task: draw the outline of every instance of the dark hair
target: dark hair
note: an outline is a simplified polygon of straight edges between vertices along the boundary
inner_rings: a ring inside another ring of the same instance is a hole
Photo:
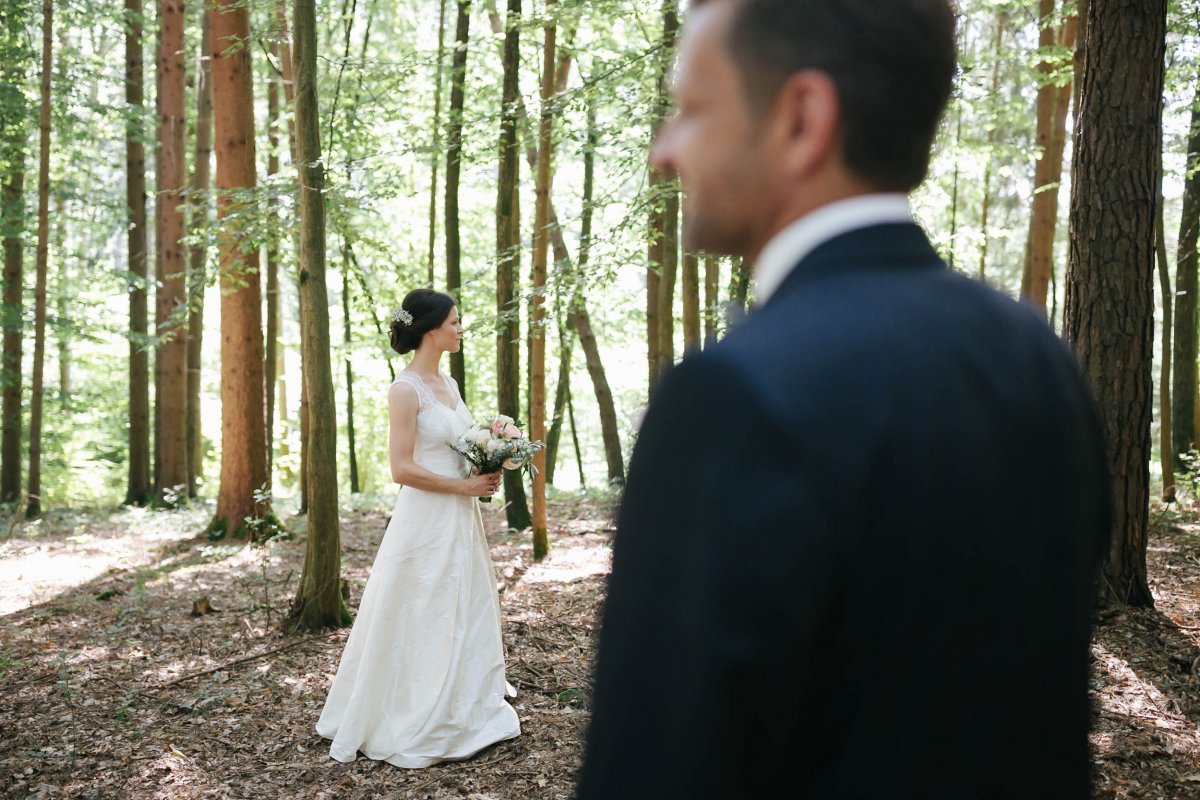
[[[827,74],[837,88],[841,110],[841,127],[846,165],[854,174],[882,189],[909,192],[924,179],[939,121],[949,99],[957,66],[954,11],[948,0],[735,0],[739,6],[734,12],[728,39],[730,53],[739,68],[751,112],[762,113],[775,99],[785,80],[793,73],[810,68]]]
[[[390,326],[390,345],[398,354],[405,354],[418,348],[425,333],[441,326],[457,303],[452,296],[435,290],[422,288],[410,291],[401,303],[400,309],[393,313]]]

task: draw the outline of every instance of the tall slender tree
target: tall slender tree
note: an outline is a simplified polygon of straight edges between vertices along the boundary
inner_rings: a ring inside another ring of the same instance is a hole
[[[330,356],[330,340],[325,261],[325,180],[320,146],[316,59],[316,24],[314,0],[294,0],[296,103],[295,107],[300,191],[300,292],[303,311],[302,346],[311,421],[309,469],[306,475],[309,499],[309,524],[304,567],[287,624],[289,628],[311,630],[348,624],[351,619],[342,599],[340,573],[340,528],[338,508],[336,412]]]
[[[146,200],[146,188],[143,110],[144,106],[143,65],[143,0],[125,0],[126,105],[126,182],[129,319],[129,370],[128,477],[125,503],[144,506],[152,497],[150,450],[149,354],[147,344],[148,322]]]
[[[1185,457],[1197,448],[1195,416],[1197,412],[1197,316],[1198,312],[1197,247],[1200,236],[1200,72],[1196,78],[1197,85],[1192,103],[1180,223],[1178,229],[1175,291],[1176,301],[1173,349],[1172,415],[1172,439],[1176,468],[1186,469]]]
[[[544,441],[546,437],[545,346],[545,292],[549,252],[550,226],[549,210],[552,179],[553,148],[552,143],[554,108],[557,27],[553,17],[553,0],[546,0],[546,13],[548,21],[544,27],[543,70],[538,150],[539,154],[535,186],[534,250],[531,295],[531,322],[529,334],[531,343],[530,433],[535,440]],[[541,450],[534,456],[533,499],[533,549],[536,560],[545,557],[549,550],[546,492],[545,451]]]
[[[1156,208],[1159,194],[1158,153],[1161,144],[1167,0],[1092,0],[1088,13],[1076,146],[1073,160],[1070,229],[1070,257],[1066,297],[1065,333],[1075,349],[1098,397],[1107,437],[1115,500],[1113,535],[1099,590],[1103,601],[1136,605],[1154,605],[1146,579],[1153,335],[1153,282]]]
[[[183,191],[186,185],[185,154],[186,135],[184,30],[186,17],[184,0],[161,0],[159,8],[159,27],[156,64],[158,130],[155,157],[156,195],[156,335],[158,346],[155,361],[155,498],[161,503],[181,496],[189,484],[187,433],[187,299]]]
[[[446,286],[449,293],[457,299],[461,288],[461,243],[459,225],[459,191],[461,168],[466,73],[471,7],[471,0],[457,0],[456,32],[450,79],[451,92],[447,135],[445,219],[446,257]],[[465,401],[468,395],[464,354],[460,351],[450,354],[451,375],[458,384]]]
[[[1161,187],[1162,165],[1162,148],[1157,151],[1160,182],[1160,190],[1155,221],[1157,268],[1163,317],[1161,331],[1161,352],[1159,380],[1159,416],[1160,432],[1159,443],[1162,478],[1162,502],[1173,502],[1175,498],[1175,483],[1172,447],[1171,393],[1170,388],[1172,317],[1172,296],[1167,251]]]
[[[703,348],[709,348],[717,341],[717,332],[720,274],[720,261],[715,257],[707,255],[704,259],[704,337]]]
[[[51,94],[53,55],[53,0],[43,0],[43,26],[40,91],[38,206],[35,300],[35,338],[30,406],[30,430],[27,517],[34,518],[42,514],[41,476],[42,430],[44,398],[44,372],[46,325],[46,299],[49,250],[49,213],[51,133]]]
[[[678,185],[672,177],[653,167],[650,171],[649,199],[651,204],[649,227],[647,290],[648,388],[652,396],[660,375],[673,361],[673,306],[675,274],[678,260]],[[669,68],[679,27],[678,0],[662,0],[662,40],[658,76],[658,89],[651,138],[655,137],[670,108],[669,89]]]
[[[266,445],[268,478],[272,480],[275,446],[276,386],[281,377],[281,354],[279,346],[280,308],[279,260],[281,240],[280,231],[280,205],[278,195],[273,190],[267,194],[266,206],[268,222],[265,245],[266,271],[266,317],[264,362],[266,415]],[[272,184],[280,171],[279,140],[281,75],[273,71],[269,77],[267,89],[267,139],[268,143],[267,166],[267,183]],[[278,42],[271,44],[271,54],[274,61],[280,61]],[[280,402],[281,417],[286,415],[286,407]]]
[[[438,0],[438,40],[433,78],[434,82],[434,113],[432,125],[431,169],[429,207],[427,266],[427,280],[430,287],[435,285],[435,253],[438,176],[441,154],[441,122],[445,26],[447,0]]]
[[[521,0],[508,0],[506,18],[504,22],[503,69],[501,103],[496,239],[497,264],[496,268],[498,411],[511,416],[518,416],[520,376],[519,305],[516,289],[520,243],[518,192],[519,158],[517,134],[519,91],[518,79]],[[504,471],[507,525],[511,529],[522,530],[532,524],[521,476],[515,471]],[[451,178],[448,161],[447,182]]]
[[[205,293],[207,278],[208,231],[210,226],[210,204],[212,137],[212,103],[211,38],[207,14],[202,3],[200,12],[201,44],[196,73],[196,113],[193,169],[189,187],[195,242],[190,246],[187,287],[188,305],[186,437],[189,497],[196,497],[198,481],[203,477],[203,462],[201,402],[201,373]]]
[[[254,130],[248,8],[238,0],[217,0],[210,6],[209,17],[213,48],[212,68],[218,224],[217,236],[221,293],[221,343],[222,453],[217,509],[210,530],[240,538],[255,535],[263,524],[275,524],[269,497],[262,493],[268,486],[266,473],[263,354],[261,296],[257,251],[249,242],[238,221],[255,188]]]

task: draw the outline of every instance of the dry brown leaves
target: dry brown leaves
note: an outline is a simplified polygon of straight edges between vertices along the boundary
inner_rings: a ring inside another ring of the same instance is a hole
[[[609,562],[610,510],[590,501],[563,501],[551,508],[555,526],[551,557],[534,564],[527,538],[503,535],[500,506],[484,509],[502,593],[510,679],[521,691],[516,703],[524,735],[491,748],[470,761],[410,771],[363,759],[347,766],[328,759],[327,744],[312,731],[348,632],[288,637],[276,632],[303,560],[303,537],[272,544],[267,551],[191,539],[207,519],[207,510],[164,513],[129,511],[64,516],[19,531],[15,539],[0,543],[0,796],[16,798],[464,798],[507,800],[570,798],[586,725],[596,617]],[[1111,611],[1102,615],[1095,638],[1093,684],[1097,798],[1200,798],[1200,520],[1159,514],[1148,562],[1158,609]],[[344,574],[356,604],[386,522],[386,512],[348,511],[343,520]],[[207,597],[208,613],[190,615],[198,599]]]
[[[509,679],[520,691],[515,703],[524,734],[463,762],[410,771],[361,758],[351,765],[334,762],[313,729],[348,632],[286,637],[277,631],[299,574],[305,548],[301,535],[260,550],[192,539],[207,519],[208,510],[162,513],[127,511],[57,518],[20,531],[0,551],[0,797],[177,798],[475,798],[481,800],[571,797],[586,723],[596,615],[609,562],[610,514],[600,503],[574,500],[552,504],[552,553],[542,563],[534,563],[528,537],[502,535],[503,519],[499,504],[484,510],[502,594]],[[385,511],[349,511],[343,518],[343,573],[356,606],[387,519]],[[191,616],[200,597],[212,610]]]

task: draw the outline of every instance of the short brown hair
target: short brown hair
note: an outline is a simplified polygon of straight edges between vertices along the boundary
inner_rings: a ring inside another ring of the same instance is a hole
[[[948,0],[731,0],[738,3],[729,33],[728,45],[741,73],[750,109],[760,114],[773,102],[788,75],[810,68],[828,74],[837,88],[840,106],[845,163],[852,172],[882,189],[909,192],[926,176],[932,143],[951,91],[957,66],[954,11]]]

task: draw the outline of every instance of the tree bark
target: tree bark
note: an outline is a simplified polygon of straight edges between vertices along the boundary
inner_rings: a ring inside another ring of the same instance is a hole
[[[706,256],[704,260],[704,288],[705,292],[704,307],[704,338],[703,347],[707,349],[716,343],[718,336],[717,332],[720,276],[720,262],[715,256]]]
[[[155,158],[156,190],[156,301],[156,335],[158,346],[155,360],[156,502],[172,504],[185,495],[189,481],[187,434],[187,309],[186,264],[183,241],[184,237],[183,192],[186,184],[185,165],[186,122],[185,99],[186,82],[184,40],[185,12],[184,0],[161,0],[156,65],[158,132]]]
[[[465,85],[471,5],[470,0],[457,0],[457,13],[455,42],[451,72],[451,92],[447,139],[446,192],[445,207],[446,267],[447,292],[461,301],[461,247],[459,225],[459,191],[462,149],[463,116],[465,97]],[[451,375],[457,383],[465,402],[468,395],[464,356],[462,350],[450,354]]]
[[[300,252],[300,292],[303,311],[302,344],[310,413],[309,468],[306,477],[309,499],[309,524],[304,568],[288,622],[289,628],[311,630],[350,623],[340,590],[340,534],[338,506],[336,411],[330,357],[330,339],[325,261],[324,173],[320,147],[317,93],[315,0],[295,0],[293,15],[295,28],[296,126],[299,160],[301,245]]]
[[[1197,246],[1200,239],[1200,75],[1198,75],[1196,92],[1193,100],[1187,150],[1182,210],[1178,234],[1175,295],[1177,304],[1174,322],[1172,405],[1172,440],[1176,467],[1182,470],[1189,469],[1183,458],[1197,448],[1195,417],[1197,410],[1197,315],[1198,311]]]
[[[702,341],[701,336],[700,296],[699,275],[699,259],[695,253],[685,253],[683,259],[682,286],[684,342],[685,353],[700,349]]]
[[[36,518],[42,514],[41,481],[42,422],[44,393],[44,366],[46,327],[46,287],[48,268],[49,210],[49,165],[51,138],[51,108],[53,0],[43,0],[43,32],[40,89],[40,116],[38,202],[38,223],[36,261],[35,307],[35,338],[30,406],[30,421],[29,468],[26,511],[27,518]]]
[[[1048,57],[1049,52],[1056,44],[1073,48],[1078,20],[1074,17],[1065,20],[1061,35],[1055,31],[1054,20],[1056,3],[1052,0],[1040,0],[1041,24],[1038,46],[1044,56],[1038,67],[1040,78],[1036,111],[1036,142],[1041,152],[1035,164],[1034,187],[1025,264],[1023,272],[1021,294],[1045,315],[1053,268],[1053,249],[1057,225],[1059,184],[1061,180],[1067,108],[1071,90],[1070,82],[1059,88],[1052,83],[1055,67]]]
[[[149,353],[147,345],[148,320],[145,150],[143,143],[144,68],[143,63],[143,0],[125,0],[126,102],[129,110],[126,122],[126,162],[127,248],[129,280],[129,422],[128,431],[129,463],[125,504],[146,505],[152,498],[150,452]]]
[[[213,50],[212,77],[217,166],[216,170],[219,262],[221,293],[221,341],[222,459],[216,512],[210,530],[240,538],[267,536],[265,527],[277,524],[271,509],[266,470],[262,318],[258,252],[236,223],[256,187],[252,85],[248,8],[236,0],[215,0],[209,12]]]
[[[1164,503],[1174,502],[1176,493],[1173,465],[1170,375],[1171,371],[1171,359],[1168,355],[1171,351],[1172,319],[1172,295],[1166,244],[1163,208],[1163,198],[1161,192],[1162,152],[1160,147],[1157,154],[1160,179],[1160,190],[1155,220],[1156,250],[1160,292],[1163,311],[1159,389],[1160,461],[1162,476],[1162,489],[1161,498]]]
[[[497,333],[498,412],[515,417],[519,415],[520,373],[519,304],[516,288],[519,271],[520,231],[518,217],[518,186],[519,164],[517,134],[517,120],[519,53],[520,0],[508,0],[504,40],[500,129],[496,235],[497,267],[496,283],[498,324]],[[507,525],[512,530],[523,530],[532,524],[520,473],[506,470],[504,477]],[[450,181],[449,166],[446,178]]]
[[[1070,258],[1065,309],[1065,331],[1096,391],[1107,435],[1110,467],[1114,485],[1114,530],[1108,557],[1102,571],[1099,594],[1105,602],[1152,606],[1154,601],[1146,580],[1153,334],[1153,282],[1156,205],[1159,197],[1158,150],[1161,146],[1166,0],[1093,0],[1088,11],[1077,141],[1073,160],[1070,235]]]
[[[279,262],[281,238],[279,234],[280,220],[279,202],[274,193],[269,193],[267,199],[267,224],[265,253],[267,265],[265,349],[264,363],[265,379],[267,475],[269,480],[273,481],[273,464],[275,444],[276,388],[281,372],[281,354],[279,348],[280,311]],[[269,182],[280,172],[279,146],[280,102],[281,76],[273,73],[268,82],[268,104],[267,129],[268,147],[267,170]],[[276,42],[270,50],[276,59],[280,59],[280,48]],[[288,409],[280,402],[280,416],[284,417]]]
[[[994,113],[988,123],[987,140],[987,151],[985,155],[985,166],[980,221],[980,234],[981,240],[978,277],[981,281],[986,280],[986,268],[989,240],[989,216],[991,196],[992,163],[997,125]],[[1000,84],[1003,38],[1007,22],[1007,11],[1002,9],[997,11],[994,43],[990,98],[998,102]]]
[[[349,248],[348,242],[343,240],[342,308],[343,312],[344,363],[346,380],[347,410],[347,438],[349,465],[350,489],[352,494],[360,493],[358,466],[356,456],[356,442],[354,422],[354,383],[353,362],[351,350],[353,337],[350,311],[351,303],[350,267],[348,254]]]
[[[187,404],[186,429],[189,497],[197,497],[197,483],[203,476],[202,418],[200,413],[202,353],[208,241],[210,222],[211,159],[212,153],[212,107],[211,40],[207,14],[202,5],[200,14],[201,36],[201,54],[196,82],[197,109],[194,148],[194,161],[190,186],[193,226],[197,240],[190,248],[188,278]]]
[[[678,256],[678,185],[672,177],[651,166],[649,185],[651,208],[649,231],[647,285],[648,392],[652,397],[659,378],[673,362],[673,295]],[[663,37],[658,76],[657,108],[652,123],[651,140],[655,138],[670,109],[669,88],[669,70],[679,26],[678,0],[664,0],[662,8]]]
[[[66,323],[69,318],[70,262],[66,255],[66,225],[65,199],[61,191],[55,191],[55,244],[54,249],[58,263],[58,277],[55,295],[58,323],[56,337],[58,346],[59,398],[60,409],[65,412],[69,411],[71,387],[70,358],[70,329]],[[60,49],[65,51],[67,46],[66,36],[60,35],[59,41]],[[61,61],[56,81],[62,82],[64,78]]]
[[[535,440],[544,442],[546,437],[545,346],[545,292],[549,251],[549,202],[552,179],[553,148],[552,143],[555,82],[555,52],[557,28],[553,20],[553,0],[546,0],[545,12],[550,21],[544,28],[543,69],[539,134],[539,156],[535,187],[534,255],[531,294],[531,324],[529,333],[531,344],[530,436]],[[533,547],[535,559],[545,558],[549,550],[546,496],[545,450],[534,455],[533,498]]]
[[[438,22],[438,41],[436,59],[434,67],[434,114],[432,128],[431,173],[429,208],[427,266],[427,282],[432,289],[435,283],[435,249],[438,176],[441,152],[441,118],[444,52],[445,21],[447,0],[438,0],[439,13]]]

